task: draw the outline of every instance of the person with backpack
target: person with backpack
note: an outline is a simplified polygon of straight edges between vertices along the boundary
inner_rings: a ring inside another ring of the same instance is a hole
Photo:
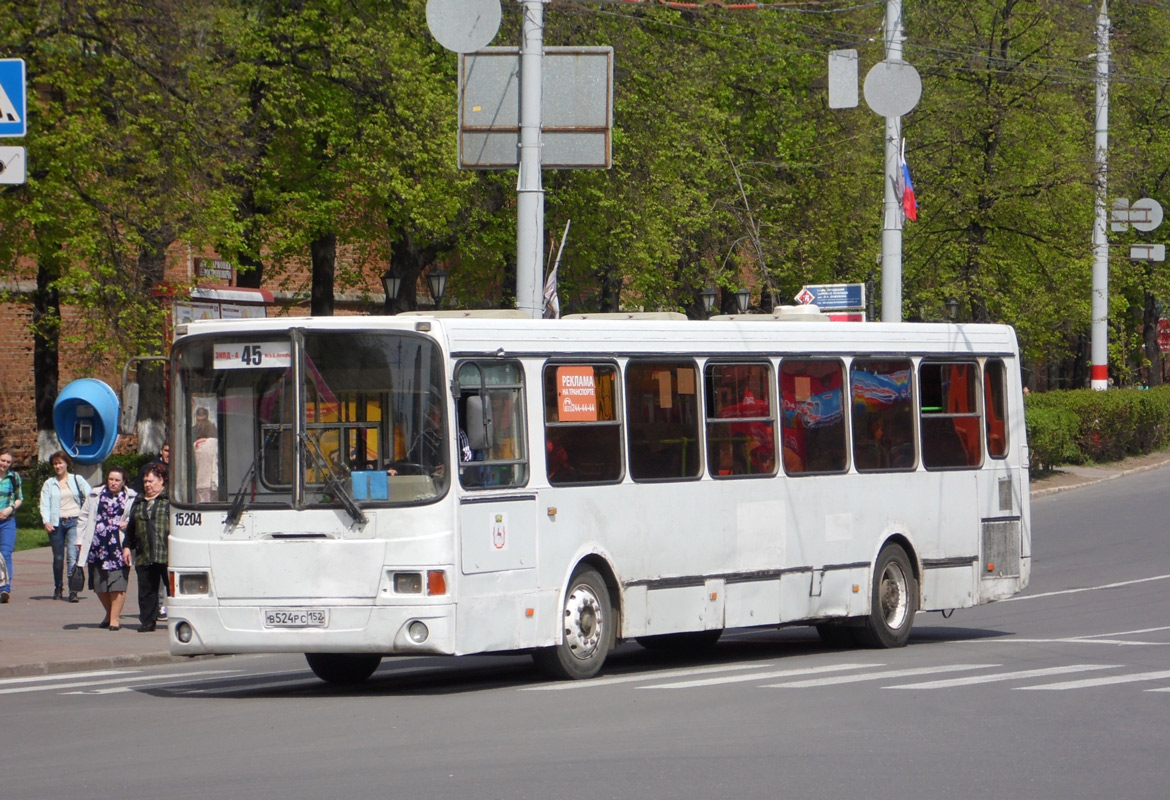
[[[16,539],[16,512],[23,502],[22,482],[18,473],[12,469],[14,458],[11,450],[4,448],[0,450],[0,553],[5,563],[7,574],[0,588],[0,604],[9,603],[13,573],[12,555],[15,549]]]
[[[85,500],[92,488],[85,479],[70,472],[71,460],[63,450],[58,450],[49,457],[54,474],[44,482],[40,495],[40,513],[45,528],[48,533],[53,556],[54,600],[63,598],[63,577],[71,573],[77,561],[77,523]],[[78,602],[78,592],[70,591],[68,601],[72,603]]]

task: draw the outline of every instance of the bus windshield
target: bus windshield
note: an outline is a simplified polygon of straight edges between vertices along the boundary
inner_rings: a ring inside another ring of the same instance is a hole
[[[175,448],[170,486],[172,500],[179,505],[296,508],[361,504],[426,502],[445,493],[449,480],[448,460],[449,442],[441,353],[434,341],[410,333],[390,332],[331,333],[294,330],[280,335],[199,337],[175,344]]]

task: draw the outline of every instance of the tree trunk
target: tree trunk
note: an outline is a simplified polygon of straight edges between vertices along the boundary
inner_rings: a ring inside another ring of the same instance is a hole
[[[1162,356],[1158,342],[1158,327],[1159,317],[1157,301],[1154,295],[1147,292],[1145,296],[1145,303],[1143,311],[1143,335],[1145,355],[1149,362],[1147,373],[1147,385],[1151,387],[1162,385]]]
[[[34,378],[34,399],[37,434],[38,461],[46,461],[60,446],[55,430],[53,410],[59,391],[59,363],[60,301],[59,294],[53,283],[59,275],[59,255],[54,244],[42,243],[37,267],[37,288],[33,298]],[[38,230],[38,239],[42,232]]]
[[[334,281],[336,261],[336,235],[331,231],[318,237],[310,244],[312,265],[311,290],[311,316],[332,316],[334,312]]]
[[[139,366],[137,373],[139,388],[139,406],[137,423],[138,449],[139,454],[158,454],[167,438],[167,397],[165,368],[156,363],[147,363]],[[140,291],[144,298],[150,297],[152,290],[163,282],[168,249],[174,240],[174,233],[168,226],[159,230],[151,231],[139,252]],[[139,353],[134,355],[160,355],[158,350],[150,353]],[[164,340],[161,344],[161,350],[167,350],[167,344]],[[116,389],[120,394],[123,386]]]

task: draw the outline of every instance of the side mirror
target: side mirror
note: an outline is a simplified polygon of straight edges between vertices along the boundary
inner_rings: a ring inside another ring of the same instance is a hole
[[[472,450],[490,450],[494,440],[490,406],[485,406],[484,399],[481,395],[474,395],[467,398],[466,403],[466,425],[465,430]]]
[[[137,419],[139,407],[139,385],[135,382],[131,382],[124,385],[122,392],[121,412],[119,416],[119,432],[124,435],[132,435],[137,433]]]

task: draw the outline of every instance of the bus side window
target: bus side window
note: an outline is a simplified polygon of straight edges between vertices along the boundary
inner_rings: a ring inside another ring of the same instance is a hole
[[[714,478],[746,475],[769,476],[775,474],[775,425],[772,404],[772,378],[769,364],[709,363],[705,370],[707,451],[708,471]]]
[[[850,376],[851,412],[854,463],[858,471],[912,471],[916,465],[913,432],[912,363],[907,359],[869,359],[855,358],[852,363]]]
[[[780,376],[783,458],[785,470],[790,475],[842,472],[847,469],[848,460],[844,413],[843,364],[837,359],[786,359],[781,363]]]
[[[1002,359],[988,359],[984,367],[984,407],[988,454],[994,458],[1003,458],[1007,456],[1008,449],[1006,417],[1006,371]]]
[[[488,362],[464,362],[457,371],[459,388],[457,444],[461,484],[467,488],[522,486],[528,481],[528,463],[526,447],[523,390],[523,371],[517,362]],[[474,438],[468,426],[475,427]]]
[[[699,457],[699,414],[697,392],[697,369],[693,362],[630,361],[626,369],[626,417],[628,426],[630,473],[635,480],[674,480],[698,477],[702,469]]]
[[[616,482],[621,479],[621,422],[616,413],[616,367],[608,364],[547,364],[544,369],[546,475],[551,485]]]
[[[976,400],[976,365],[972,363],[941,363],[924,361],[919,368],[920,389],[921,431],[923,462],[927,468],[965,468],[978,467],[982,462],[981,422]]]

